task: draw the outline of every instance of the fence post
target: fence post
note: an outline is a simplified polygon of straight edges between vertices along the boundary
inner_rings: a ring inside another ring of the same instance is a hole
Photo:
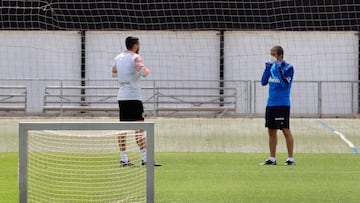
[[[153,81],[153,97],[154,97],[153,99],[154,103],[153,101],[153,106],[154,116],[157,117],[157,98],[156,85],[155,87],[156,83],[154,79]]]
[[[251,80],[248,80],[247,82],[248,96],[249,100],[248,101],[248,112],[246,112],[250,115],[251,115],[252,109],[252,87]]]
[[[60,111],[60,117],[64,116],[63,115],[63,82],[64,81],[60,80],[60,99],[61,97],[60,102],[60,108],[61,106]]]
[[[27,105],[28,100],[27,99],[28,95],[27,91],[27,87],[25,87],[25,93],[24,91],[25,95],[25,114],[27,113],[27,109],[28,103]]]
[[[256,98],[256,81],[253,81],[253,85],[254,93],[253,102],[254,106],[253,104],[253,110],[252,115],[254,116],[256,113],[256,101],[257,103]]]
[[[322,116],[322,81],[318,81],[317,84],[318,82],[318,115],[320,119]]]

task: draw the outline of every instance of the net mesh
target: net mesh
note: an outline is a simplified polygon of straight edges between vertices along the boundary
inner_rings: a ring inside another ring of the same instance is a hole
[[[145,202],[146,194],[146,168],[141,166],[141,154],[138,146],[135,140],[135,131],[70,131],[30,131],[28,143],[28,202]],[[118,140],[119,134],[126,137],[127,151],[130,161],[137,165],[131,167],[121,167]]]
[[[130,35],[139,36],[141,44],[140,53],[151,73],[142,86],[149,88],[145,91],[145,106],[154,116],[161,115],[156,109],[159,105],[162,109],[174,108],[203,107],[186,113],[195,112],[196,116],[205,114],[196,110],[222,106],[229,107],[231,115],[262,115],[265,109],[267,88],[262,88],[259,81],[271,47],[280,44],[285,50],[285,60],[295,66],[295,82],[292,94],[293,103],[292,110],[293,115],[308,116],[352,116],[359,113],[359,58],[360,4],[358,0],[298,1],[291,0],[275,1],[217,1],[213,0],[199,1],[190,0],[174,1],[127,1],[59,0],[43,1],[5,0],[0,2],[0,53],[0,85],[14,86],[19,85],[27,87],[27,112],[35,113],[48,112],[45,107],[54,107],[52,112],[58,113],[62,107],[60,102],[66,103],[65,108],[84,106],[98,108],[116,108],[116,90],[109,90],[109,86],[117,87],[116,81],[111,79],[110,69],[115,56],[125,49],[124,39]],[[236,102],[233,104],[232,90],[226,90],[222,88],[236,88]],[[49,86],[57,86],[52,96],[43,97],[50,92]],[[162,116],[179,115],[172,110],[163,112]],[[62,86],[74,86],[79,88],[71,89],[62,88],[64,96],[59,93]],[[104,89],[80,89],[85,86],[91,87],[100,86]],[[213,110],[211,116],[221,114],[223,110]],[[189,88],[197,88],[200,93],[195,93]],[[211,91],[204,91],[203,87],[211,87]],[[72,109],[72,113],[87,112]],[[210,106],[203,103],[209,101],[214,101]],[[170,94],[163,87],[171,87]]]
[[[160,0],[156,1],[140,0],[131,1],[57,0],[1,0],[0,5],[0,86],[27,86],[26,113],[42,115],[49,112],[44,107],[54,107],[56,115],[93,115],[91,108],[113,108],[117,117],[117,81],[111,79],[110,68],[115,56],[125,49],[124,40],[127,35],[137,35],[141,41],[140,53],[151,72],[148,79],[142,83],[145,109],[149,116],[192,117],[191,119],[168,119],[160,121],[158,145],[158,151],[192,152],[197,151],[254,152],[267,153],[267,142],[263,119],[257,118],[264,115],[268,88],[261,87],[259,81],[271,47],[280,44],[285,48],[285,59],[295,66],[295,79],[292,91],[292,117],[358,117],[360,104],[359,87],[359,54],[360,0],[328,0],[324,1],[304,0],[276,0],[228,1],[206,0]],[[32,168],[31,172],[38,175],[30,177],[33,190],[44,191],[36,194],[43,195],[47,202],[57,201],[55,197],[70,190],[82,197],[100,195],[93,189],[97,186],[102,190],[116,191],[108,185],[98,185],[90,183],[72,189],[71,185],[79,185],[74,177],[95,177],[92,166],[100,161],[103,173],[108,172],[116,176],[119,169],[111,171],[109,168],[118,166],[119,158],[115,135],[109,145],[94,140],[94,147],[83,145],[75,147],[78,143],[87,143],[97,138],[91,136],[84,141],[74,141],[81,138],[75,136],[70,142],[66,136],[59,135],[65,143],[49,138],[35,139],[35,150],[29,154],[34,157],[30,167],[39,167],[41,173]],[[295,137],[296,152],[349,152],[349,148],[332,133],[318,124],[315,119],[293,119],[291,126]],[[360,146],[358,119],[330,119],[327,123],[346,135],[356,146]],[[0,151],[17,151],[16,130],[11,130],[0,138]],[[1,102],[16,93],[12,88],[1,91],[0,105],[4,106],[2,112],[8,112],[8,105]],[[47,178],[55,172],[73,182],[65,186]],[[236,116],[241,118],[204,120],[197,117],[204,116]],[[72,176],[65,165],[76,164],[74,168],[85,168],[83,173],[78,172]],[[62,112],[61,107],[89,107],[89,111],[70,110]],[[284,140],[279,138],[279,152],[286,152]],[[108,182],[123,185],[123,179],[112,178]],[[89,161],[90,169],[86,169],[78,157],[82,157],[82,161]],[[73,153],[66,152],[66,146],[79,150]],[[50,190],[48,186],[55,182],[57,190]],[[76,189],[87,186],[92,193]],[[85,86],[104,88],[100,89],[84,89]],[[125,192],[121,191],[102,196],[111,196]],[[69,201],[75,201],[75,197],[70,194]],[[197,111],[200,109],[213,109],[210,111]],[[171,110],[158,112],[159,108]],[[236,110],[224,111],[223,107]],[[67,90],[64,86],[73,87]],[[9,126],[6,120],[4,127]],[[176,110],[184,108],[188,111]],[[137,162],[138,158],[130,158]],[[62,170],[48,170],[58,168]]]
[[[25,0],[4,0],[0,2],[2,17],[1,28],[10,29],[21,29],[25,27],[32,29],[111,29],[146,30],[212,29],[221,29],[225,30],[236,29],[250,30],[255,29],[300,30],[306,29],[311,30],[348,30],[359,29],[359,9],[360,5],[357,0],[345,0],[340,2],[336,0],[320,1],[305,0],[301,1],[290,0],[274,1],[264,1],[260,0],[246,1],[189,0],[173,1],[166,0],[154,1],[141,0],[135,1],[125,1],[63,0],[31,1]]]

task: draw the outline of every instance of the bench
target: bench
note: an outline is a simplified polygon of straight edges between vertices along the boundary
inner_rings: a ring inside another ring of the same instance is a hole
[[[24,86],[0,86],[0,111],[10,112],[11,111],[21,111],[26,112],[27,100],[27,88]]]
[[[227,112],[236,112],[237,91],[236,88],[224,88],[216,87],[218,88],[208,87],[156,87],[156,107],[155,109],[158,115],[162,111],[171,114],[182,112],[212,112],[218,114],[217,117],[220,117]]]
[[[118,89],[117,87],[109,86],[46,86],[43,101],[43,112],[53,111],[57,111],[61,113],[65,111],[75,111],[79,112],[94,111],[118,111],[118,107],[116,101],[116,97]],[[83,91],[85,93],[80,93]]]
[[[161,112],[168,112],[169,115],[177,112],[213,112],[219,114],[220,116],[229,111],[236,112],[236,88],[221,88],[199,87],[143,87],[142,89],[145,94],[144,106],[146,111],[150,111],[156,116],[161,114]],[[110,86],[46,86],[45,91],[43,105],[43,112],[56,111],[62,113],[66,111],[85,112],[89,112],[93,111],[98,112],[118,112],[118,106],[116,99],[118,87]],[[224,94],[219,94],[220,89]]]

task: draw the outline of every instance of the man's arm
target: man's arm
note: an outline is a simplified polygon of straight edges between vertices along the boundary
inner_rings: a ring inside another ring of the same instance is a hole
[[[138,71],[142,77],[147,77],[149,73],[149,71],[144,64],[143,61],[140,56],[137,56],[135,59],[135,65],[136,71]]]
[[[268,83],[269,78],[271,74],[270,75],[270,71],[272,64],[271,64],[268,62],[264,64],[266,65],[266,66],[262,76],[261,83],[263,86],[267,85]]]
[[[113,64],[112,69],[112,77],[115,78],[116,78],[118,73],[117,70],[116,66],[117,65]]]
[[[276,64],[278,71],[277,70],[275,76],[277,76],[280,81],[280,85],[284,87],[288,86],[293,78],[294,71],[292,66],[284,68],[285,67],[281,67],[281,64]]]

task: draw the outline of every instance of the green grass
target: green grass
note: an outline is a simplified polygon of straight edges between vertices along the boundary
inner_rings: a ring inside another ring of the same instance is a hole
[[[17,179],[18,173],[18,154],[16,153],[0,153],[0,202],[17,202],[18,194],[18,177]]]
[[[257,164],[266,158],[266,154],[228,153],[185,153],[183,154],[175,153],[158,154],[158,159],[166,163],[164,167],[156,169],[156,202],[358,202],[360,198],[359,187],[360,189],[360,164],[359,160],[360,156],[353,154],[297,154],[296,159],[297,165],[293,167],[288,167],[280,165],[276,166],[260,166]],[[286,156],[280,155],[279,160],[285,160]]]
[[[169,203],[174,202],[241,202],[358,202],[360,198],[360,156],[355,154],[296,154],[297,165],[293,167],[286,167],[281,164],[286,158],[285,154],[278,154],[279,166],[259,166],[258,163],[266,159],[267,155],[262,153],[156,153],[156,161],[165,165],[155,169],[155,202]],[[18,195],[17,182],[17,153],[0,153],[0,202],[17,202]]]

